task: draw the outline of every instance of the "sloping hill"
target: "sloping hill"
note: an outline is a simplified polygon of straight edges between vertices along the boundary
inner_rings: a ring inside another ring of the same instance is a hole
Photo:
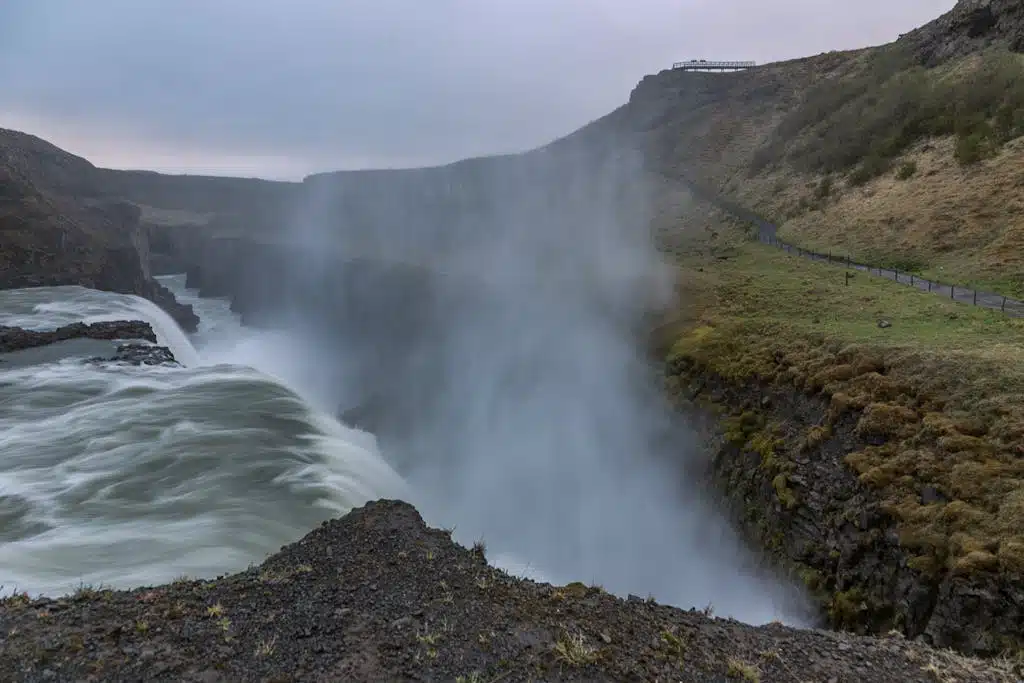
[[[810,248],[848,252],[855,258],[902,266],[936,278],[974,284],[1019,296],[1024,289],[1024,219],[1016,195],[1024,178],[1024,54],[1024,11],[1016,1],[963,1],[947,14],[888,45],[773,64],[729,75],[667,71],[644,79],[631,96],[627,114],[636,130],[643,132],[652,169],[673,178],[691,177],[782,224],[782,237]]]
[[[190,306],[178,305],[172,294],[150,277],[147,235],[140,225],[140,209],[124,200],[100,198],[94,167],[88,162],[30,135],[0,129],[0,288],[64,285],[78,285],[143,296],[164,308],[186,329],[194,328],[198,321]]]

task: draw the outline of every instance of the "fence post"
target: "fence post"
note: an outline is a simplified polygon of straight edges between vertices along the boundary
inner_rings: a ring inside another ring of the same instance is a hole
[[[1001,311],[1005,313],[1005,307],[1006,301],[1007,299],[1005,295],[1002,298]]]
[[[973,295],[973,305],[977,306],[977,290],[974,290]]]
[[[894,269],[894,278],[895,282],[899,283],[898,274],[899,276],[898,269]]]
[[[829,264],[830,263],[832,262],[832,257],[831,250],[829,250],[827,256]]]
[[[954,288],[955,286],[951,284],[950,297],[951,299],[955,299],[954,292]]]
[[[846,259],[848,269],[851,265],[851,257],[848,255]]]
[[[928,292],[931,292],[932,290],[932,281],[929,280],[927,281],[928,285]]]
[[[851,275],[848,270],[845,273],[845,284],[848,288]]]
[[[910,283],[913,287],[914,283],[914,274],[912,273],[910,273]]]

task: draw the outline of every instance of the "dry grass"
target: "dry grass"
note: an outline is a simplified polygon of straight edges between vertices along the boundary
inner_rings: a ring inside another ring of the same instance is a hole
[[[692,176],[781,225],[783,238],[816,251],[842,253],[861,261],[913,271],[930,278],[1024,298],[1024,200],[1019,199],[1024,179],[1024,57],[996,47],[925,71],[898,44],[883,48],[824,55],[771,65],[736,75],[668,75],[662,87],[686,93],[686,99],[672,105],[659,129],[655,165],[666,176]],[[669,221],[681,202],[662,198],[657,219]],[[981,152],[977,161],[962,158],[968,141]],[[685,222],[707,222],[696,210]]]
[[[597,662],[600,656],[599,650],[588,644],[584,635],[580,633],[568,634],[557,640],[553,648],[556,658],[572,667],[583,667]]]
[[[730,658],[727,663],[727,671],[726,673],[729,678],[742,680],[751,683],[759,683],[761,679],[759,670],[755,666],[734,658]]]
[[[1024,297],[1024,204],[1017,199],[1024,179],[1024,58],[998,49],[964,58],[927,71],[903,62],[899,50],[892,46],[848,62],[833,81],[807,88],[802,104],[781,120],[752,162],[755,168],[767,163],[764,171],[736,189],[743,201],[782,225],[781,238],[817,251],[840,253],[864,262],[918,272],[921,276]],[[972,158],[963,156],[969,146],[979,152]]]
[[[682,288],[687,297],[684,330],[670,354],[734,380],[746,382],[753,377],[831,396],[830,421],[849,413],[859,415],[858,432],[885,440],[885,444],[849,454],[846,461],[865,483],[878,489],[890,513],[898,520],[902,544],[916,556],[915,566],[922,571],[983,571],[1024,572],[1024,368],[1024,321],[960,304],[860,273],[845,287],[843,269],[807,261],[763,246],[747,243],[728,261],[709,259],[685,262]],[[923,504],[920,491],[930,486],[946,500]],[[781,499],[791,506],[784,476],[774,482]],[[751,438],[760,426],[741,426],[741,438]],[[878,318],[892,321],[891,328],[878,328]],[[808,433],[803,440],[810,444],[823,435]],[[770,448],[762,461],[770,463]]]
[[[847,255],[858,261],[910,270],[927,278],[970,285],[1018,297],[1024,296],[1024,201],[1020,198],[1024,180],[1024,138],[1007,144],[998,156],[965,170],[952,159],[953,138],[943,138],[915,148],[904,159],[913,160],[919,171],[904,181],[890,173],[861,188],[837,189],[829,202],[786,221],[779,237],[816,251]]]

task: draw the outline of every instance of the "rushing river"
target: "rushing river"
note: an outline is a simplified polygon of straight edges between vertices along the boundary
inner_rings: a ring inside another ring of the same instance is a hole
[[[170,348],[183,367],[88,363],[108,342],[66,343],[0,357],[0,584],[3,592],[64,594],[83,584],[129,587],[162,583],[184,575],[207,577],[240,570],[304,535],[322,521],[376,498],[402,498],[418,505],[431,524],[460,527],[487,538],[492,563],[539,580],[598,582],[621,594],[649,581],[658,599],[685,607],[713,604],[722,613],[756,624],[777,619],[799,624],[791,590],[728,565],[737,551],[720,548],[727,525],[683,514],[647,556],[625,557],[616,549],[632,532],[618,528],[612,541],[588,540],[587,577],[543,569],[528,561],[529,547],[502,547],[500,525],[490,529],[487,516],[448,502],[454,494],[433,483],[441,473],[404,480],[378,452],[375,437],[339,423],[318,395],[316,368],[302,362],[286,333],[246,329],[224,299],[205,299],[184,287],[184,275],[159,278],[201,317],[200,329],[190,338],[157,306],[137,297],[68,287],[0,291],[0,324],[45,330],[78,321],[143,320],[151,324],[161,344]],[[646,495],[623,484],[622,500],[606,499],[607,510],[643,507]],[[603,577],[601,566],[614,558],[615,571]],[[592,520],[608,516],[595,508]],[[471,505],[488,507],[485,499]]]
[[[193,343],[163,311],[141,298],[73,287],[0,291],[0,324],[46,329],[79,321],[129,319],[146,320],[185,368],[85,363],[97,351],[93,345],[56,345],[35,353],[31,363],[19,362],[15,353],[0,368],[0,581],[6,589],[49,594],[67,593],[82,584],[124,587],[166,582],[182,575],[207,576],[244,568],[300,537],[322,521],[374,498],[402,496],[404,483],[380,457],[371,436],[346,427],[310,406],[281,376],[275,376],[272,357],[253,358],[253,335],[247,336],[225,301],[193,299],[203,320]]]

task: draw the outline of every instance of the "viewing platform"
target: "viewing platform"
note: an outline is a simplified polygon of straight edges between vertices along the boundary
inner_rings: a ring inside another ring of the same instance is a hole
[[[673,70],[700,71],[737,71],[751,68],[756,66],[756,62],[752,61],[720,61],[698,60],[690,60],[686,61],[673,63]]]

